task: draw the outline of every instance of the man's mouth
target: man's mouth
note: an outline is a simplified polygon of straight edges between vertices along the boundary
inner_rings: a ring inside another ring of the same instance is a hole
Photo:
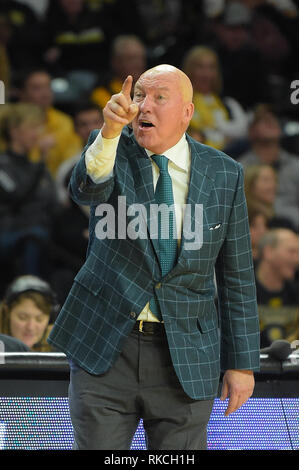
[[[139,127],[141,127],[143,129],[151,128],[154,127],[153,123],[149,122],[151,121],[144,120],[140,120],[139,123]]]

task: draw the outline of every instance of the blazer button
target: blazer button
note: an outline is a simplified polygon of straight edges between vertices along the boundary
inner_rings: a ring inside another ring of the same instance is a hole
[[[136,318],[137,316],[135,312],[130,312],[130,316],[133,318]]]
[[[155,289],[160,289],[161,287],[161,282],[157,283],[155,287],[157,288]]]

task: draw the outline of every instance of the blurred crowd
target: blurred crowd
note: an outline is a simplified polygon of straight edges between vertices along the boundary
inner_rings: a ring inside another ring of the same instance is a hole
[[[119,92],[124,79],[131,73],[135,82],[143,71],[160,63],[168,63],[183,69],[193,83],[195,112],[188,131],[193,138],[226,153],[243,165],[261,325],[261,347],[267,346],[277,339],[299,340],[299,106],[291,98],[294,83],[299,82],[299,0],[197,0],[185,2],[178,0],[0,0],[0,79],[5,85],[5,105],[0,105],[0,295],[0,337],[17,342],[27,350],[50,351],[46,337],[79,269],[84,262],[88,243],[89,210],[72,203],[67,190],[70,175],[93,129],[101,127],[103,121],[102,110],[112,94]],[[16,284],[21,287],[12,298],[9,293]]]

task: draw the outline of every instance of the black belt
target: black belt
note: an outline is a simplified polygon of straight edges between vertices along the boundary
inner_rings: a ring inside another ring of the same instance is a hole
[[[135,324],[133,329],[145,334],[156,334],[160,333],[164,331],[164,323],[158,322],[152,322],[148,321],[138,320]]]

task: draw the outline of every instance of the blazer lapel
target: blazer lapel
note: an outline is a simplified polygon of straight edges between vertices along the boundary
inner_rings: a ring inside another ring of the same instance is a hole
[[[187,205],[184,217],[181,241],[180,250],[179,252],[178,261],[185,247],[186,242],[188,242],[191,235],[190,231],[195,230],[195,223],[196,213],[195,209],[196,205],[201,204],[203,213],[203,224],[205,219],[205,209],[207,201],[214,184],[215,174],[212,164],[212,159],[205,147],[193,142],[191,138],[187,134],[187,139],[190,146],[191,154],[191,165],[190,174],[189,189],[186,203]]]
[[[131,155],[134,159],[132,162],[132,170],[134,174],[134,180],[137,202],[145,207],[146,214],[145,221],[147,228],[147,235],[153,245],[154,251],[159,263],[159,245],[158,238],[151,238],[150,228],[154,226],[151,219],[151,213],[150,206],[155,203],[153,180],[152,165],[150,160],[144,149],[138,145],[134,138],[132,136],[133,146],[133,151]]]

